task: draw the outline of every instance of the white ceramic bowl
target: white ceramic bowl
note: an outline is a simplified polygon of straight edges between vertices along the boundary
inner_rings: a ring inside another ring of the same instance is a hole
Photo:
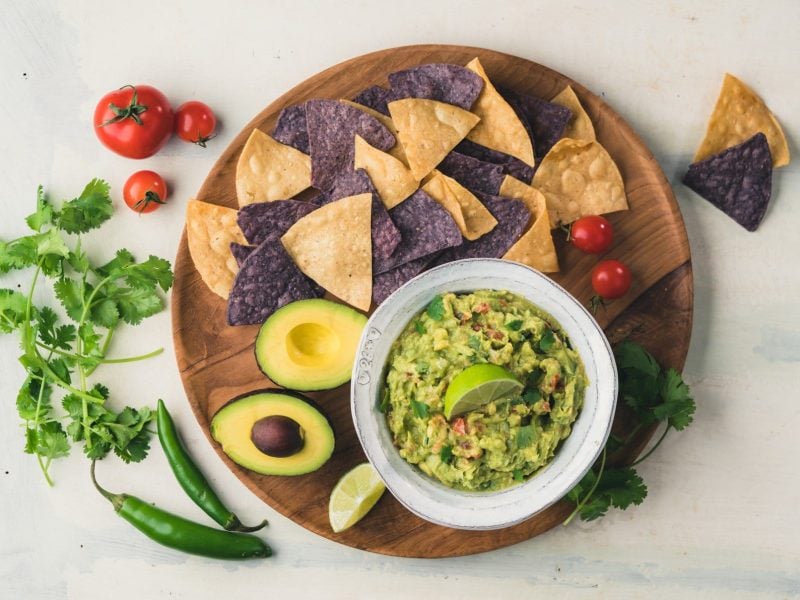
[[[501,529],[526,520],[559,500],[582,478],[598,457],[609,434],[616,404],[618,381],[612,350],[602,330],[587,310],[571,295],[543,274],[519,264],[495,259],[468,259],[440,266],[424,273],[405,284],[380,305],[368,321],[361,338],[351,384],[351,408],[357,434],[365,453],[394,497],[411,511],[427,521],[453,528],[473,530]],[[582,358],[589,381],[582,409],[569,436],[558,449],[553,460],[525,483],[495,492],[467,492],[446,487],[403,459],[394,445],[384,416],[378,409],[390,348],[409,321],[438,294],[467,292],[478,289],[506,290],[525,297],[557,319]]]

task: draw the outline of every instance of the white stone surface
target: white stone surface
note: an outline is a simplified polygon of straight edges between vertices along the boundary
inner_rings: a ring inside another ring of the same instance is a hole
[[[572,76],[602,96],[642,134],[675,187],[692,244],[696,291],[693,338],[685,373],[699,405],[694,426],[674,436],[640,469],[651,493],[642,505],[590,524],[576,523],[510,548],[467,558],[430,561],[389,558],[347,548],[313,535],[262,504],[223,466],[204,439],[186,404],[173,356],[168,312],[120,333],[113,351],[128,354],[164,346],[164,355],[141,366],[101,369],[119,403],[152,404],[158,396],[167,400],[195,457],[231,506],[246,520],[270,517],[269,539],[278,554],[268,561],[243,564],[216,562],[182,555],[157,547],[122,521],[90,487],[87,462],[79,453],[54,465],[55,488],[47,488],[31,456],[26,456],[13,402],[21,379],[16,338],[3,335],[0,345],[0,598],[248,598],[293,593],[300,598],[508,598],[531,597],[786,598],[800,596],[800,479],[798,469],[800,410],[800,276],[797,265],[800,254],[800,161],[775,173],[772,207],[757,234],[748,233],[677,182],[701,137],[724,71],[735,72],[765,97],[787,131],[794,156],[798,155],[800,76],[800,5],[793,0],[680,2],[487,0],[376,2],[231,1],[155,2],[1,0],[0,9],[0,152],[4,173],[0,204],[0,240],[18,236],[40,182],[58,199],[75,195],[90,177],[104,176],[118,193],[128,173],[150,167],[166,175],[173,190],[172,203],[154,215],[140,218],[124,208],[88,246],[93,256],[105,256],[120,243],[137,253],[175,256],[185,201],[196,191],[220,151],[255,113],[292,85],[341,60],[383,47],[435,42],[483,46],[529,58]],[[205,150],[173,141],[156,157],[135,163],[107,152],[96,141],[90,127],[92,108],[103,92],[126,83],[150,83],[164,90],[175,104],[196,97],[215,107],[223,123],[219,137]],[[144,463],[128,467],[113,459],[100,464],[100,476],[109,489],[132,492],[182,514],[201,516],[176,484],[159,450]],[[28,279],[13,273],[0,282],[6,288]]]

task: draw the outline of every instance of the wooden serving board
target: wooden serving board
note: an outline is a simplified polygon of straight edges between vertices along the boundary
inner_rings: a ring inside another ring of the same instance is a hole
[[[693,286],[689,247],[681,215],[670,187],[652,154],[629,126],[597,96],[565,76],[525,59],[483,49],[458,46],[424,45],[384,50],[353,59],[314,75],[271,103],[240,132],[212,169],[196,197],[201,200],[236,208],[234,176],[238,155],[253,127],[271,132],[281,108],[313,98],[348,98],[369,85],[387,83],[387,73],[419,64],[437,62],[464,64],[478,55],[493,83],[549,99],[570,83],[593,121],[599,140],[615,160],[625,181],[630,210],[608,216],[615,230],[615,244],[607,256],[627,262],[634,276],[631,292],[596,315],[612,342],[628,337],[645,345],[662,363],[681,369],[688,350],[692,322]],[[254,356],[254,342],[258,326],[231,327],[226,324],[226,303],[205,286],[191,262],[184,231],[176,260],[172,307],[173,334],[179,369],[192,410],[220,457],[248,488],[276,510],[317,534],[349,546],[384,554],[413,557],[447,557],[483,552],[527,540],[561,523],[573,506],[563,501],[521,524],[504,530],[484,532],[454,530],[431,524],[406,511],[388,492],[358,526],[335,535],[328,524],[327,507],[330,491],[342,475],[365,458],[354,432],[349,403],[349,383],[334,390],[308,394],[328,413],[336,433],[336,449],[330,461],[317,472],[299,477],[259,476],[232,463],[210,437],[209,422],[216,411],[230,399],[245,392],[275,386],[259,372]],[[564,242],[563,234],[555,232],[561,272],[552,277],[585,304],[591,296],[590,271],[599,258],[583,254]],[[613,462],[629,461],[649,439],[653,431],[645,431],[626,454],[612,457]],[[630,428],[628,414],[620,407],[614,427],[619,434]]]

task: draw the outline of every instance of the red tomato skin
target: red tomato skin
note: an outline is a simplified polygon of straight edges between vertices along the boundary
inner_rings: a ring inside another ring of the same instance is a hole
[[[617,260],[604,260],[597,264],[592,271],[592,286],[596,293],[605,300],[611,300],[619,298],[625,295],[631,287],[632,277],[630,270],[625,264]]]
[[[160,207],[162,203],[165,203],[168,196],[168,189],[164,180],[158,173],[148,170],[143,170],[134,173],[128,178],[123,187],[123,198],[127,206],[136,212],[143,214],[149,213],[154,211]],[[151,192],[155,193],[161,202],[149,202],[145,201],[147,192]]]
[[[189,101],[182,104],[175,112],[175,133],[182,140],[205,147],[205,142],[214,137],[217,123],[216,117],[212,109],[207,105],[198,101]]]
[[[170,103],[164,94],[154,87],[148,85],[124,86],[103,96],[96,106],[93,120],[95,132],[101,143],[112,151],[128,158],[141,159],[151,156],[164,146],[172,133],[174,116]],[[129,117],[113,123],[107,123],[117,116],[108,105],[112,104],[125,109],[131,102],[135,88],[137,95],[137,103],[148,108],[138,115],[141,125]]]
[[[607,252],[611,247],[613,243],[613,229],[609,221],[603,217],[598,215],[588,215],[580,218],[573,222],[570,231],[570,241],[575,247],[584,252],[590,254],[601,254]]]

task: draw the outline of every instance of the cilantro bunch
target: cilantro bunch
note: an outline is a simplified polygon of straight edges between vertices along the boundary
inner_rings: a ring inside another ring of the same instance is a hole
[[[78,197],[65,202],[56,210],[39,186],[35,212],[25,219],[32,233],[11,241],[0,241],[0,274],[22,269],[33,269],[30,287],[25,293],[11,289],[0,289],[0,333],[18,333],[22,352],[19,360],[27,374],[17,396],[16,406],[25,428],[25,452],[35,456],[48,484],[52,485],[49,469],[52,461],[68,455],[71,443],[83,442],[83,452],[91,459],[102,458],[112,451],[125,462],[140,461],[148,454],[150,433],[147,428],[154,415],[149,408],[125,408],[117,413],[108,407],[109,389],[100,383],[89,384],[89,378],[99,365],[132,362],[160,354],[162,349],[140,356],[108,359],[107,354],[115,329],[123,323],[134,325],[165,308],[163,293],[170,289],[173,279],[170,262],[154,256],[138,263],[129,251],[122,249],[106,264],[95,266],[82,248],[80,236],[99,227],[113,215],[108,183],[94,178]],[[53,307],[34,304],[34,293],[42,279],[49,279],[67,318],[63,324]],[[61,411],[55,408],[55,392],[60,391]]]
[[[641,504],[647,494],[646,486],[633,467],[648,458],[660,445],[671,430],[680,431],[692,423],[695,405],[689,388],[675,369],[664,370],[653,357],[641,346],[628,340],[617,345],[614,351],[620,378],[619,399],[630,408],[636,419],[636,425],[624,440],[611,434],[598,462],[568,494],[567,498],[576,504],[576,508],[565,521],[565,526],[578,514],[583,520],[590,521],[605,515],[610,507],[625,509],[634,504]],[[657,442],[643,455],[630,465],[606,469],[607,455],[619,451],[630,443],[641,430],[657,423],[664,423],[665,427]]]

